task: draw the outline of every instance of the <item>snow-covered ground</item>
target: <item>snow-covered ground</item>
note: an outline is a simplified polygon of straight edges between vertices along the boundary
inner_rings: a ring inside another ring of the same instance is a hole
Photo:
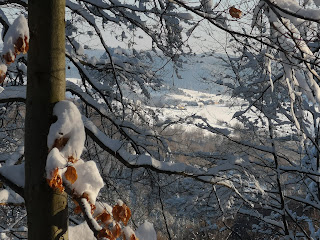
[[[166,92],[155,92],[151,93],[150,105],[155,106],[162,109],[163,114],[163,118],[174,118],[185,117],[193,115],[198,115],[207,119],[210,124],[215,125],[223,123],[233,124],[237,122],[233,117],[234,113],[239,110],[240,106],[236,106],[230,107],[231,103],[230,97],[226,95],[216,94],[180,88],[176,88]]]
[[[231,97],[224,93],[224,88],[213,83],[211,73],[214,67],[214,72],[225,71],[225,67],[222,66],[221,60],[213,60],[212,56],[198,55],[186,58],[182,56],[181,65],[176,73],[171,62],[166,62],[167,60],[159,58],[154,58],[154,70],[160,69],[162,70],[157,72],[161,75],[164,80],[164,85],[161,89],[156,91],[150,90],[151,97],[146,103],[148,107],[161,109],[162,115],[160,115],[160,120],[164,121],[168,118],[172,119],[189,116],[195,114],[207,118],[210,124],[219,126],[223,123],[233,124],[238,121],[232,118],[235,112],[240,109],[240,105],[246,104],[241,100],[236,100],[236,106],[230,107],[231,103],[234,104],[235,100],[229,98]],[[68,80],[77,84],[79,77],[76,69],[70,64],[66,72]],[[138,95],[134,95],[129,91],[123,95],[130,100],[143,102]],[[102,51],[97,50],[86,53],[90,56],[95,56],[98,58],[102,55]]]

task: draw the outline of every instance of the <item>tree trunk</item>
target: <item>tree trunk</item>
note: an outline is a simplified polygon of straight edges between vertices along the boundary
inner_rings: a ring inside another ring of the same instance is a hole
[[[52,108],[55,103],[65,98],[65,24],[64,20],[65,12],[65,0],[28,0],[28,18],[30,33],[30,46],[28,54],[28,77],[26,111],[25,134],[25,158],[26,162],[25,169],[25,195],[28,218],[28,239],[33,240],[68,239],[67,229],[68,229],[67,195],[53,190],[48,187],[45,177],[45,168],[48,151],[47,144],[47,135],[51,124],[53,120],[52,115]]]

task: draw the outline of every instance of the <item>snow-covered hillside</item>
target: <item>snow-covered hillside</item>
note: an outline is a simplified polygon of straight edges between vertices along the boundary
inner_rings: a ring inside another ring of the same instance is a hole
[[[154,90],[150,89],[150,98],[145,102],[149,107],[154,108],[161,109],[160,120],[164,121],[168,118],[172,119],[189,116],[195,114],[207,118],[209,123],[213,125],[224,123],[233,123],[237,122],[231,118],[244,102],[239,100],[234,107],[234,98],[232,101],[230,96],[226,94],[223,87],[213,83],[212,76],[220,71],[226,71],[226,68],[222,65],[222,61],[207,55],[194,55],[186,57],[181,57],[177,64],[180,66],[175,66],[167,59],[156,56],[152,56],[153,68],[164,80],[163,85],[160,89]],[[68,79],[75,83],[80,77],[76,69],[72,65],[67,63],[67,68],[66,73]],[[138,94],[134,94],[128,90],[124,95],[126,98],[139,103],[146,101]],[[90,51],[86,50],[86,54],[90,57],[95,57],[98,59],[103,55],[103,51],[95,50]]]

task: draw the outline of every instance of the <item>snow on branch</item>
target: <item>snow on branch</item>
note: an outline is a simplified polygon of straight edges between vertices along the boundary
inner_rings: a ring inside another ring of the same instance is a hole
[[[268,5],[276,8],[280,11],[291,16],[296,18],[314,22],[320,23],[320,10],[302,8],[298,3],[299,2],[291,1],[276,1],[264,0]]]
[[[0,87],[0,103],[15,102],[25,102],[26,98],[26,86],[10,86],[8,87],[3,87],[5,88]]]
[[[18,4],[25,8],[29,7],[28,6],[28,0],[9,0],[11,1],[5,0],[0,0],[0,5],[16,4]]]
[[[240,208],[239,211],[239,213],[250,216],[254,217],[267,223],[274,226],[281,228],[283,232],[284,226],[282,222],[280,222],[276,221],[272,219],[265,217],[260,213],[258,211],[252,210],[247,210],[243,208]]]
[[[24,199],[17,193],[11,189],[7,187],[8,188],[0,190],[0,205],[14,205],[12,206],[24,205]],[[5,184],[8,186],[6,183]]]
[[[92,96],[85,92],[77,85],[67,80],[67,91],[71,92],[71,93],[76,95],[84,102],[89,106],[96,110],[99,115],[109,120],[120,132],[125,138],[129,140],[131,144],[134,148],[137,153],[140,153],[139,147],[145,148],[142,146],[147,143],[145,141],[142,143],[137,140],[139,139],[134,139],[133,135],[129,133],[128,129],[133,131],[139,135],[150,137],[159,140],[167,149],[166,143],[160,138],[150,131],[140,129],[136,126],[130,122],[117,120],[109,111],[107,111],[103,105],[98,103]]]
[[[22,167],[22,169],[20,165],[16,165],[5,167],[1,167],[0,170],[0,181],[10,188],[15,192],[19,194],[20,196],[24,198],[24,163]],[[22,180],[23,178],[23,182]]]
[[[85,126],[86,132],[101,148],[105,150],[116,158],[127,167],[132,169],[137,168],[144,168],[149,169],[156,172],[171,175],[178,175],[192,178],[198,181],[205,183],[221,185],[235,190],[235,189],[231,182],[223,180],[222,178],[216,177],[219,173],[224,171],[233,170],[238,167],[232,161],[218,167],[214,167],[207,170],[201,170],[200,168],[182,163],[167,162],[161,161],[155,159],[149,155],[143,154],[131,154],[125,150],[121,141],[112,139],[107,136],[96,127],[90,120],[83,116],[82,118]]]
[[[4,12],[0,9],[0,22],[2,25],[3,29],[2,34],[3,34],[2,39],[3,39],[7,32],[9,28],[10,23],[9,22],[9,21]]]
[[[7,66],[15,61],[16,55],[23,53],[23,54],[27,53],[29,46],[29,30],[27,21],[24,16],[20,15],[19,17],[15,19],[13,23],[8,29],[4,37],[3,43],[3,47],[1,55],[0,64],[0,84],[5,80],[7,70]],[[1,16],[1,11],[0,14]]]

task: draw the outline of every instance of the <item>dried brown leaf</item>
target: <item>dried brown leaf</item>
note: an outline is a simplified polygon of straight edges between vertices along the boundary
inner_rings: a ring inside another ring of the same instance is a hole
[[[229,10],[230,15],[234,18],[239,18],[237,19],[241,18],[242,12],[242,11],[234,7],[231,7]]]
[[[59,173],[59,169],[57,168],[55,168],[52,174],[54,176],[50,179],[47,179],[48,185],[53,189],[57,189],[61,192],[65,191],[64,190],[62,179]]]
[[[107,224],[111,219],[112,218],[110,214],[105,211],[103,212],[96,217],[96,220],[99,221],[103,222],[103,223]]]
[[[15,45],[15,52],[16,54],[23,53],[23,54],[27,53],[29,47],[28,40],[27,36],[22,37],[20,36],[16,41],[14,45]]]
[[[117,238],[121,236],[121,228],[119,224],[117,223],[116,223],[112,230],[112,234],[114,238]]]
[[[8,52],[3,55],[3,59],[5,59],[7,65],[8,63],[8,65],[14,62],[16,55],[17,54],[10,52]]]
[[[106,228],[102,229],[101,229],[98,234],[98,239],[105,238],[107,238],[111,240],[115,240],[115,239],[112,234],[112,232],[108,229],[104,229]]]
[[[76,170],[73,166],[69,166],[68,165],[67,170],[64,175],[67,180],[72,184],[77,180],[78,176]]]
[[[82,211],[81,207],[79,205],[74,208],[74,213],[76,214],[80,214]]]
[[[140,240],[134,235],[136,234],[132,234],[130,237],[130,240]]]
[[[126,206],[128,205],[122,204],[121,206],[117,204],[113,208],[112,213],[115,220],[115,221],[119,222],[120,220],[125,224],[123,225],[127,225],[128,222],[131,216],[131,210]]]

